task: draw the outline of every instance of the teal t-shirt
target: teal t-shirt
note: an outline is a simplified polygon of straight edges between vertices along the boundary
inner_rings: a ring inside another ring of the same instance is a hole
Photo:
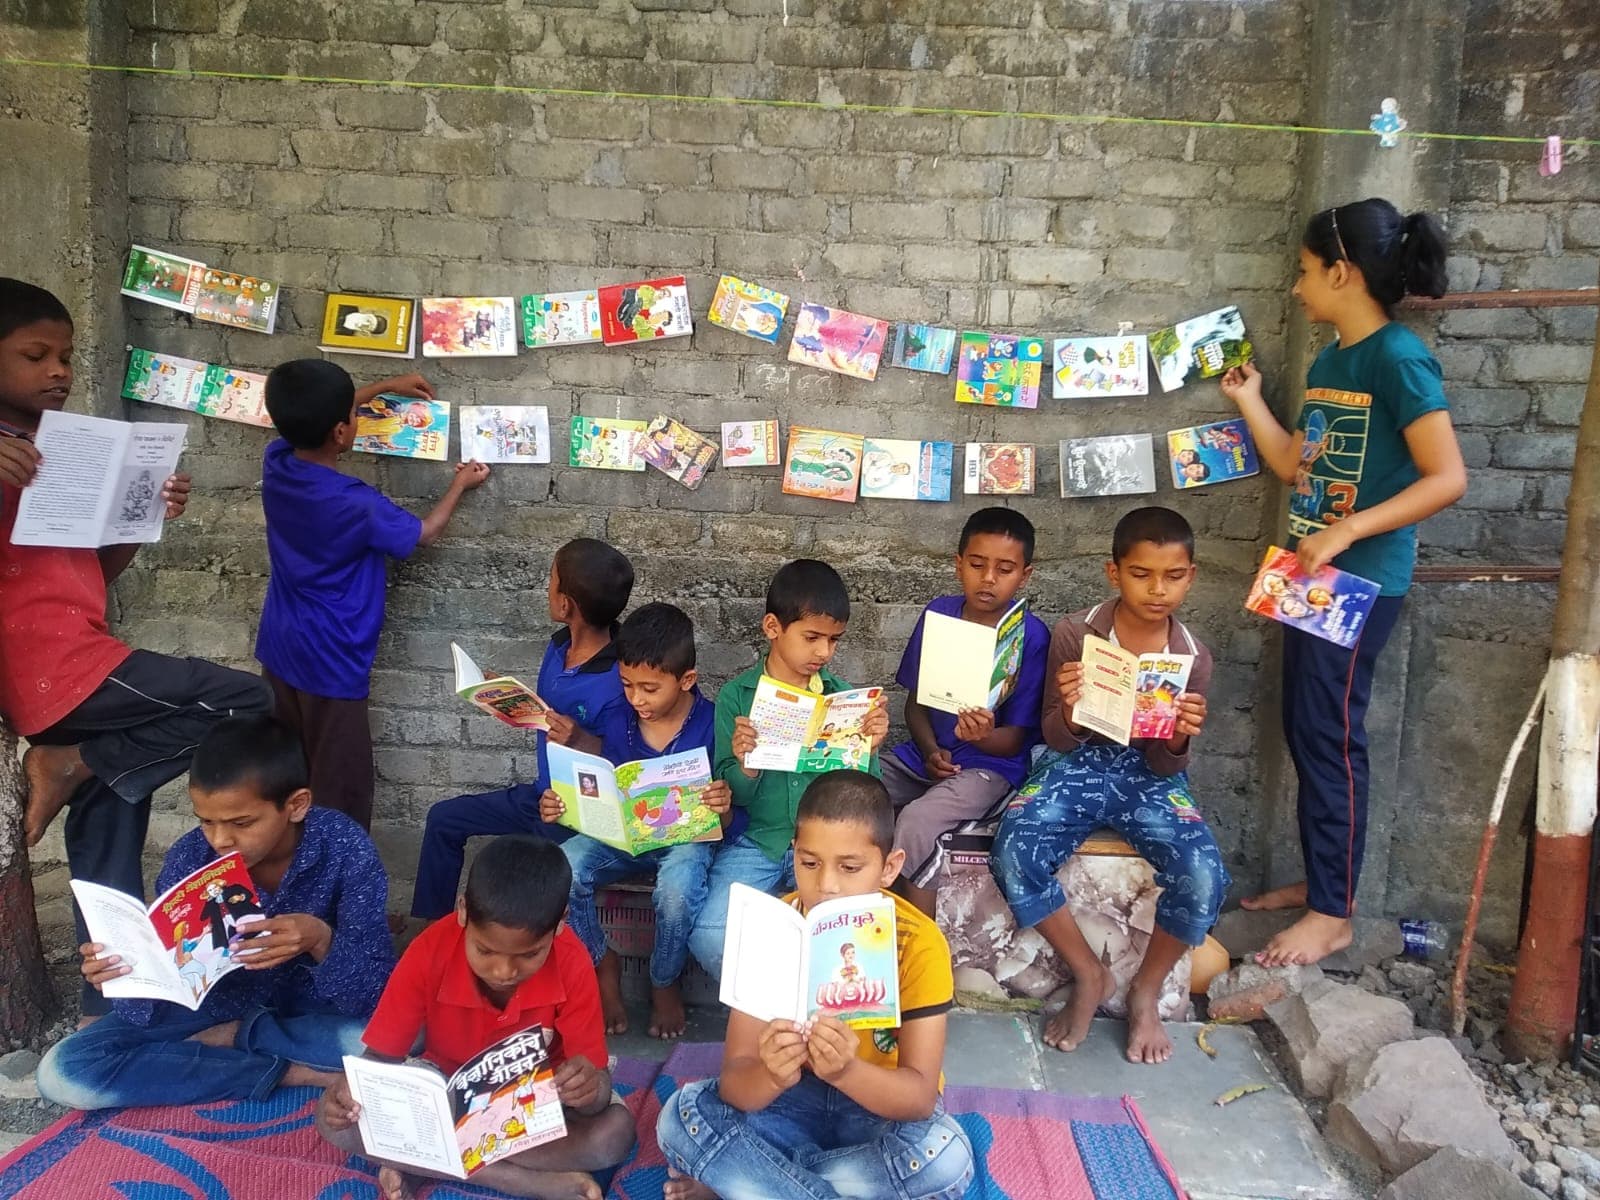
[[[1308,371],[1306,396],[1297,427],[1305,434],[1289,507],[1290,546],[1350,514],[1374,507],[1400,492],[1420,478],[1402,431],[1426,413],[1448,409],[1440,366],[1423,342],[1405,326],[1392,322],[1347,348],[1333,343],[1319,354]],[[1408,526],[1361,540],[1334,561],[1336,567],[1379,583],[1383,595],[1403,595],[1409,589],[1416,556],[1416,528]]]

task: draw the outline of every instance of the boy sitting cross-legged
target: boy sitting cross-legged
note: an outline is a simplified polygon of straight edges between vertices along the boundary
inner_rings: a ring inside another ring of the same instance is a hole
[[[199,1104],[260,1097],[279,1086],[327,1085],[346,1053],[359,1053],[361,1032],[395,960],[384,912],[388,885],[374,846],[362,828],[340,812],[313,805],[301,746],[292,731],[270,717],[229,718],[213,726],[194,752],[188,789],[200,827],[179,839],[167,855],[156,887],[163,892],[218,857],[240,852],[267,917],[252,926],[243,968],[222,977],[195,1012],[164,1001],[116,999],[109,1015],[58,1043],[43,1058],[36,1075],[41,1095],[57,1104],[82,1109],[145,1105]],[[96,989],[129,973],[115,946],[84,944],[83,978]]]
[[[621,993],[621,960],[607,945],[596,907],[596,890],[611,882],[655,874],[652,901],[656,916],[649,970],[652,990],[649,1034],[667,1039],[681,1036],[687,1023],[678,980],[688,960],[690,927],[705,901],[716,842],[689,842],[635,856],[579,833],[562,844],[574,875],[567,920],[596,963],[607,1033],[624,1033],[628,1026]],[[615,645],[626,706],[612,709],[601,731],[601,754],[614,765],[702,749],[709,763],[714,747],[714,707],[697,688],[694,623],[672,604],[654,603],[641,606],[622,623]],[[702,801],[727,821],[732,794],[726,781],[716,780],[703,792]],[[549,824],[561,819],[566,806],[554,790],[543,792],[539,816]]]
[[[811,1200],[827,1196],[871,1197],[883,1200],[956,1200],[974,1175],[972,1147],[958,1123],[942,1111],[942,1073],[947,1017],[955,995],[948,942],[932,920],[898,897],[894,906],[902,1025],[897,1029],[861,1034],[829,1014],[800,1025],[782,1019],[764,1023],[736,1010],[729,1017],[721,1077],[689,1084],[664,1103],[656,1131],[673,1176],[666,1186],[667,1200]],[[904,852],[893,848],[894,814],[883,784],[863,771],[836,771],[815,778],[800,801],[793,846],[797,892],[790,898],[803,913],[824,900],[887,890],[903,865]]]
[[[620,1164],[634,1143],[633,1118],[613,1095],[595,973],[583,945],[562,923],[571,881],[566,858],[555,844],[526,834],[493,839],[477,856],[454,914],[432,924],[411,943],[394,972],[363,1037],[368,1056],[400,1062],[421,1042],[421,1056],[448,1074],[488,1046],[535,1025],[554,1032],[555,1084],[565,1110],[566,1136],[489,1164],[474,1175],[472,1181],[514,1196],[601,1200],[602,1192],[591,1173]],[[318,1105],[317,1126],[326,1139],[348,1153],[364,1153],[356,1105],[341,1073]],[[381,1164],[377,1182],[387,1200],[411,1196],[409,1175],[427,1172]]]
[[[1200,733],[1206,714],[1205,692],[1212,673],[1212,658],[1175,615],[1196,575],[1193,529],[1178,512],[1155,506],[1130,511],[1116,526],[1106,574],[1118,597],[1062,619],[1052,634],[1042,723],[1046,742],[1064,755],[1038,769],[1005,810],[990,857],[990,867],[1020,926],[1036,928],[1072,971],[1074,986],[1071,1002],[1045,1026],[1044,1042],[1068,1052],[1086,1038],[1096,1010],[1115,990],[1114,979],[1080,932],[1054,874],[1096,829],[1107,826],[1124,836],[1153,867],[1161,890],[1149,946],[1128,992],[1128,1059],[1155,1064],[1170,1058],[1173,1047],[1158,1014],[1162,985],[1188,948],[1201,944],[1215,921],[1230,881],[1212,835],[1195,804],[1184,773],[1192,738]],[[1072,715],[1084,692],[1083,641],[1090,632],[1137,654],[1168,652],[1195,656],[1186,691],[1178,698],[1176,728],[1169,739],[1137,739],[1125,747],[1075,724]]]

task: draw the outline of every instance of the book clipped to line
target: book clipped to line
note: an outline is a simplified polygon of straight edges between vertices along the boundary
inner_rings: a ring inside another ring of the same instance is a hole
[[[783,493],[854,504],[857,497],[861,476],[864,438],[860,435],[796,426],[790,426],[781,489]]]
[[[956,370],[956,402],[1014,408],[1036,409],[1045,351],[1043,340],[969,331],[962,334]]]
[[[890,363],[894,366],[921,372],[942,375],[948,374],[954,361],[957,333],[955,329],[911,323],[902,323],[897,326]]]
[[[374,1158],[432,1171],[454,1179],[467,1179],[486,1166],[566,1135],[565,1115],[554,1080],[551,1031],[536,1025],[499,1041],[467,1061],[450,1077],[422,1059],[393,1064],[366,1057],[344,1056],[343,1063],[352,1096],[361,1109],[358,1124],[365,1151]]]
[[[723,467],[747,467],[779,465],[781,461],[780,440],[780,423],[775,420],[723,422],[721,428]]]
[[[531,349],[601,342],[598,292],[590,290],[556,293],[523,295],[520,301],[522,344]]]
[[[129,361],[121,393],[123,398],[197,413],[201,415],[269,428],[273,424],[265,408],[265,375],[129,347]]]
[[[569,467],[644,472],[646,465],[639,452],[639,446],[646,429],[645,421],[616,418],[587,417],[575,414],[570,422]]]
[[[745,768],[806,773],[820,773],[838,769],[865,769],[873,751],[862,726],[883,692],[879,687],[858,688],[823,696],[762,675],[748,715],[757,732],[757,746],[743,758]]]
[[[1174,487],[1180,489],[1201,487],[1256,475],[1260,469],[1257,453],[1246,422],[1239,417],[1215,423],[1169,431],[1167,435],[1168,453]]]
[[[705,748],[615,765],[600,756],[580,752],[552,741],[547,744],[550,785],[565,804],[559,824],[634,856],[688,842],[721,840],[721,818],[703,803],[702,795],[713,779]]]
[[[195,411],[202,415],[271,429],[274,425],[265,407],[267,375],[214,365],[209,365],[203,377],[200,395]]]
[[[1052,397],[1058,399],[1133,396],[1148,394],[1148,344],[1144,334],[1106,337],[1061,338],[1054,341]]]
[[[1060,444],[1060,495],[1064,498],[1080,498],[1097,496],[1153,493],[1156,489],[1153,440],[1150,434],[1128,434],[1092,438],[1063,440]]]
[[[666,415],[658,415],[648,426],[638,444],[640,456],[645,463],[692,490],[698,488],[716,457],[718,450],[717,443]]]
[[[686,279],[680,275],[601,288],[598,292],[602,340],[607,347],[646,340],[689,336],[693,330]]]
[[[1072,721],[1126,746],[1134,739],[1166,739],[1173,736],[1177,715],[1177,703],[1186,686],[1194,661],[1194,655],[1163,653],[1136,654],[1095,635],[1087,633],[1082,646],[1083,694],[1073,711]]]
[[[787,357],[789,361],[869,381],[875,379],[886,344],[888,325],[886,321],[815,303],[803,303],[797,313],[796,324]]]
[[[69,883],[91,939],[118,956],[131,973],[102,984],[101,991],[109,998],[136,998],[164,1000],[197,1011],[210,990],[254,952],[241,943],[251,925],[265,917],[241,854],[235,852],[205,865],[171,887],[147,908],[137,899],[105,885],[74,879]]]
[[[1197,379],[1214,377],[1249,361],[1253,355],[1253,348],[1247,338],[1242,316],[1237,306],[1229,306],[1178,323],[1149,334],[1149,349],[1163,392],[1171,392]]]
[[[449,450],[450,406],[448,402],[382,393],[358,407],[356,433],[352,449],[361,452],[431,461],[446,461]]]
[[[517,728],[548,732],[547,706],[532,690],[510,675],[486,679],[483,670],[453,641],[450,645],[454,670],[454,689],[460,697],[506,724]]]
[[[1245,609],[1348,649],[1354,647],[1381,590],[1374,581],[1325,565],[1313,576],[1306,575],[1293,551],[1270,546],[1245,601]]]
[[[712,323],[729,330],[773,345],[777,344],[790,298],[785,294],[724,274],[719,280],[708,311],[708,318]]]
[[[725,1005],[764,1021],[783,1019],[800,1024],[826,1014],[860,1030],[888,1029],[900,1026],[899,972],[894,900],[881,892],[823,901],[803,915],[795,906],[737,881],[731,885],[719,1000]]]
[[[402,358],[414,358],[417,326],[415,302],[411,299],[357,294],[333,293],[327,297],[319,349],[332,353]]]
[[[864,438],[860,494],[862,498],[938,501],[949,501],[951,493],[954,447],[951,442],[880,439]]]
[[[420,301],[423,356],[437,358],[514,356],[516,352],[518,313],[516,299],[508,297],[441,297],[425,298]]]
[[[1030,444],[1004,443],[967,443],[965,455],[964,494],[989,495],[1034,494],[1036,471],[1035,447]]]
[[[1002,616],[994,627],[931,611],[924,614],[916,703],[955,715],[967,709],[997,709],[1014,689],[1021,663],[1026,631],[1027,601],[1018,599]]]
[[[551,460],[551,448],[547,408],[540,406],[462,406],[459,410],[461,458],[464,462],[530,464],[548,464]]]
[[[208,267],[204,271],[201,284],[195,298],[194,315],[197,319],[269,335],[274,331],[279,297],[277,285],[271,281]]]
[[[134,244],[130,248],[120,290],[123,295],[157,305],[193,314],[204,278],[205,265],[195,260]]]

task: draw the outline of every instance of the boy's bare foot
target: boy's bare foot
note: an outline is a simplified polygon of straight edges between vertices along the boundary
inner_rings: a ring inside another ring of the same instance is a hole
[[[1173,1053],[1173,1045],[1159,1014],[1160,986],[1142,987],[1136,984],[1128,993],[1128,1034],[1126,1056],[1131,1063],[1157,1064],[1167,1061]]]
[[[596,967],[606,1034],[621,1034],[628,1031],[628,1019],[621,991],[621,960],[615,951],[608,948]]]
[[[525,1176],[524,1183],[528,1190],[520,1193],[541,1200],[603,1200],[604,1194],[593,1176],[582,1172],[550,1172],[528,1171]]]
[[[648,1030],[650,1036],[669,1040],[681,1037],[685,1033],[687,1020],[680,986],[676,983],[664,988],[652,986],[650,1020]]]
[[[279,1087],[316,1087],[325,1089],[331,1086],[339,1080],[341,1073],[321,1071],[306,1065],[291,1063],[279,1081]]]
[[[1350,919],[1336,917],[1314,911],[1307,911],[1295,923],[1272,938],[1264,949],[1255,956],[1257,962],[1266,966],[1305,965],[1313,964],[1353,942],[1353,927]]]
[[[230,1048],[234,1046],[240,1022],[230,1021],[201,1030],[187,1039],[213,1047]]]
[[[89,779],[92,773],[83,761],[77,746],[31,746],[25,753],[22,760],[28,791],[24,825],[27,846],[34,846],[41,840],[48,827],[64,808],[79,785]]]
[[[379,1168],[377,1180],[379,1189],[385,1200],[414,1200],[415,1193],[411,1185],[411,1178],[396,1167],[385,1165]]]
[[[1111,997],[1116,988],[1115,979],[1107,968],[1097,962],[1095,975],[1075,975],[1071,1000],[1046,1023],[1042,1039],[1046,1044],[1064,1052],[1072,1052],[1088,1035],[1092,1021],[1099,1006]]]
[[[701,1182],[682,1174],[669,1165],[669,1177],[664,1186],[663,1192],[664,1200],[718,1200],[717,1195]]]
[[[1307,907],[1307,884],[1302,881],[1241,900],[1241,908],[1252,911],[1275,911]]]

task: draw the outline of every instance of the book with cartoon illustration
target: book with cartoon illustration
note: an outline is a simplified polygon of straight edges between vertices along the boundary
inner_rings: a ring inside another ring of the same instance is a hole
[[[780,423],[775,420],[754,420],[748,421],[722,422],[721,430],[723,467],[730,467],[779,465],[781,461],[780,438]]]
[[[703,803],[702,796],[713,780],[707,752],[702,746],[685,752],[614,765],[599,756],[578,751],[551,741],[547,745],[550,785],[563,802],[564,811],[558,823],[633,856],[688,842],[721,840],[721,818]]]
[[[1325,564],[1313,577],[1305,574],[1294,551],[1270,546],[1245,601],[1245,609],[1303,631],[1348,649],[1354,647],[1382,589],[1374,582]]]
[[[744,756],[743,765],[751,769],[769,769],[806,773],[819,773],[839,769],[866,769],[873,750],[862,726],[883,692],[879,687],[857,688],[824,696],[782,683],[764,674],[760,680],[748,716],[757,729],[757,747]]]
[[[645,421],[617,418],[591,417],[576,415],[570,421],[569,467],[644,472],[646,465],[639,452],[639,445],[647,426]]]
[[[1023,338],[969,331],[962,334],[956,372],[956,402],[1014,408],[1036,408],[1045,352],[1044,342],[1037,338]]]
[[[266,375],[217,365],[208,365],[203,378],[199,401],[195,410],[202,415],[272,429],[273,423],[265,408]]]
[[[454,671],[454,689],[460,697],[502,722],[515,728],[549,732],[548,707],[533,690],[511,676],[486,677],[484,673],[459,645],[452,641],[450,645]]]
[[[1173,483],[1176,488],[1183,489],[1205,486],[1256,475],[1260,469],[1257,453],[1246,422],[1240,417],[1209,424],[1168,431],[1167,445]]]
[[[91,940],[104,946],[106,953],[117,955],[131,973],[103,984],[100,989],[107,998],[157,999],[197,1011],[211,989],[225,976],[242,965],[252,952],[248,947],[249,926],[264,919],[264,912],[241,855],[237,851],[203,866],[168,889],[147,908],[136,898],[106,885],[75,879],[69,882]]]
[[[886,344],[888,325],[886,321],[819,304],[807,302],[801,304],[787,357],[789,361],[869,381],[875,379]]]
[[[373,1158],[430,1171],[455,1179],[467,1179],[491,1164],[566,1135],[566,1120],[554,1077],[553,1030],[535,1024],[498,1041],[468,1060],[448,1078],[434,1065],[418,1058],[395,1064],[370,1057],[344,1056],[343,1065],[353,1099],[360,1107],[358,1126],[366,1152]]]
[[[405,358],[414,357],[417,324],[415,303],[412,299],[359,294],[331,293],[326,300],[319,349],[330,353]]]
[[[1080,498],[1097,496],[1153,493],[1156,489],[1153,437],[1147,433],[1064,440],[1060,441],[1060,495],[1064,498]]]
[[[1247,339],[1242,315],[1236,306],[1229,306],[1165,327],[1149,335],[1149,350],[1162,390],[1170,392],[1198,379],[1214,377],[1249,361],[1253,355],[1253,347]]]
[[[420,300],[423,357],[439,358],[474,357],[506,357],[516,355],[518,324],[517,302],[512,296],[500,297],[431,297]]]
[[[1058,399],[1134,396],[1146,395],[1149,391],[1147,338],[1142,334],[1104,337],[1072,337],[1056,339],[1053,348],[1052,397]]]
[[[718,444],[667,415],[658,415],[648,426],[638,444],[639,454],[646,464],[658,470],[692,490],[698,488],[716,457]]]
[[[605,345],[610,346],[655,339],[690,336],[693,329],[686,278],[680,275],[601,288],[598,293],[602,338]]]
[[[993,626],[931,611],[924,612],[916,701],[923,706],[954,714],[973,708],[997,709],[1014,689],[1020,671],[1026,632],[1027,601],[1019,598]]]
[[[598,292],[594,290],[525,295],[520,298],[522,344],[532,349],[600,342],[601,338]]]
[[[860,482],[864,441],[863,436],[797,426],[790,426],[781,491],[788,494],[852,503],[856,500]]]
[[[274,331],[280,291],[275,282],[207,266],[203,272],[202,281],[195,298],[193,314],[197,319],[269,335]]]
[[[351,449],[361,452],[431,461],[446,461],[449,452],[450,406],[449,402],[382,393],[357,407],[356,438]]]
[[[129,361],[121,394],[126,399],[188,411],[197,411],[209,365],[199,361],[137,348],[129,347]]]
[[[955,329],[911,323],[902,323],[897,326],[891,361],[892,365],[920,372],[943,375],[948,374],[954,361],[957,333]]]
[[[784,294],[729,275],[723,275],[719,280],[707,314],[712,323],[740,334],[775,345],[778,341],[790,298]]]
[[[551,462],[551,446],[547,408],[540,406],[464,406],[459,409],[461,462],[544,464]]]
[[[1126,746],[1134,739],[1166,739],[1173,736],[1177,717],[1177,703],[1186,686],[1194,663],[1194,655],[1166,653],[1135,654],[1091,633],[1085,635],[1081,656],[1084,676],[1082,698],[1073,708],[1072,721]]]
[[[964,494],[997,495],[1034,494],[1036,471],[1035,447],[1030,444],[1004,443],[967,443],[965,454]]]
[[[188,313],[194,312],[206,269],[204,264],[194,260],[135,244],[130,247],[120,290],[121,294],[150,303]]]
[[[858,1030],[893,1029],[901,1023],[894,897],[878,891],[823,901],[803,915],[797,906],[736,881],[729,896],[720,1002],[765,1022],[783,1018],[798,1024],[829,1015]]]
[[[950,500],[953,466],[954,446],[951,442],[884,439],[864,438],[861,481],[859,493],[862,498],[944,501]]]

